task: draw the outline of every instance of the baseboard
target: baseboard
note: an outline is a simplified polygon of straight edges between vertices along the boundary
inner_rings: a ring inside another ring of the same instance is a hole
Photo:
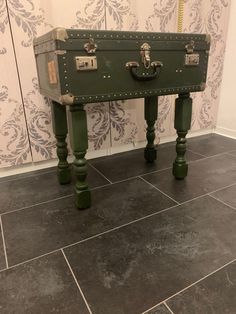
[[[10,167],[5,167],[0,169],[0,178],[14,175],[19,174],[26,173],[38,170],[45,169],[57,166],[58,160],[56,159],[50,159],[52,160],[48,160],[32,163],[27,163],[22,165]],[[86,155],[86,159],[91,159],[109,155],[110,150],[108,149],[101,149],[103,150],[89,151]],[[68,162],[71,163],[73,162],[74,158],[73,156],[68,156]]]
[[[236,130],[226,128],[220,127],[216,127],[214,133],[224,136],[229,137],[235,139],[236,139]]]
[[[56,158],[51,160],[43,161],[35,163],[31,163],[25,164],[18,166],[2,168],[0,170],[0,177],[5,177],[18,174],[26,173],[42,169],[50,168],[56,166],[58,162]],[[134,149],[142,148],[146,146],[146,141],[140,141],[140,142],[123,145],[100,150],[93,151],[89,151],[86,156],[87,160],[91,159],[115,154],[133,150]],[[206,129],[198,131],[190,132],[189,131],[188,138],[203,135],[205,135],[213,132],[213,129]],[[171,136],[163,137],[160,140],[160,144],[171,142],[176,140],[176,135]],[[69,163],[73,161],[73,156],[69,156],[68,159]],[[236,133],[235,136],[236,139]]]

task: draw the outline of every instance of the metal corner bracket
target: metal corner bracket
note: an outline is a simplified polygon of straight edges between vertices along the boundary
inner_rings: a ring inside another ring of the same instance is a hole
[[[204,91],[206,87],[206,83],[204,82],[203,81],[200,85],[200,90],[203,91]]]
[[[64,105],[73,105],[75,96],[71,94],[63,94],[65,95],[61,95],[59,99],[63,106]]]
[[[55,40],[59,40],[65,42],[67,38],[68,39],[69,38],[68,34],[65,28],[55,28],[53,31],[53,39]]]
[[[211,42],[211,38],[210,34],[206,34],[206,39],[205,39],[208,44],[212,43]]]

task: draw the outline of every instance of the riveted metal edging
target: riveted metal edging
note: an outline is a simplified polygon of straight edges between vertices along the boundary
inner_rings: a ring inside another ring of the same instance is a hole
[[[74,97],[75,99],[74,95],[70,94],[64,94],[66,95],[61,95],[60,98],[60,102],[64,105],[73,105],[74,101]]]
[[[68,34],[65,28],[55,28],[53,31],[53,32],[52,36],[53,40],[57,40],[64,41],[65,43],[66,39],[70,38],[69,37]]]

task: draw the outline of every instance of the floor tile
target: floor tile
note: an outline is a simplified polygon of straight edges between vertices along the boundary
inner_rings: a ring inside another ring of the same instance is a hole
[[[165,305],[162,304],[158,306],[151,310],[146,313],[147,314],[171,314],[171,313],[167,308]]]
[[[50,167],[37,170],[26,172],[16,174],[8,176],[0,177],[0,183],[3,182],[15,180],[19,180],[18,179],[32,176],[36,176],[45,173],[52,172],[56,172],[56,166],[52,167]]]
[[[91,164],[94,166],[110,180],[114,182],[132,177],[138,176],[143,174],[171,167],[176,156],[175,147],[175,143],[169,143],[158,146],[157,151],[157,160],[153,163],[147,163],[144,158],[144,149],[140,149],[102,158],[90,160]],[[191,152],[187,152],[186,157],[188,161],[196,160],[202,158],[202,156]]]
[[[0,183],[0,213],[2,213],[17,209],[53,199],[71,194],[74,192],[74,187],[73,183],[66,185],[60,185],[57,180],[57,176],[56,171],[51,172],[43,173],[33,176],[22,177],[19,179]],[[88,172],[88,182],[91,188],[103,185],[110,183],[105,179],[95,170],[91,167],[89,167]]]
[[[194,152],[207,156],[212,156],[221,153],[230,152],[228,151],[236,150],[236,140],[226,137],[215,134],[207,134],[209,135],[205,135],[193,138],[188,139],[187,144],[188,149],[192,150]]]
[[[225,188],[216,192],[211,194],[214,198],[215,197],[220,200],[235,208],[236,210],[236,184],[230,187],[226,188]]]
[[[137,178],[131,180],[97,189],[92,191],[92,200],[93,204],[90,209],[80,211],[75,208],[73,196],[66,198],[7,214],[2,216],[2,221],[4,230],[6,247],[9,265],[17,264],[23,261],[46,253],[105,231],[169,207],[177,204],[171,200],[141,179]]]
[[[0,270],[5,268],[6,267],[5,258],[3,246],[2,236],[1,229],[1,225],[0,228]]]
[[[236,150],[232,151],[230,151],[229,154],[236,156]]]
[[[219,314],[235,314],[236,312],[236,261],[221,270],[210,276],[205,279],[199,283],[186,290],[182,293],[169,300],[168,304],[175,314],[197,314],[201,313],[212,314],[210,313]]]
[[[112,232],[65,249],[65,253],[76,277],[78,278],[82,289],[85,294],[93,312],[97,314],[110,314],[112,308],[112,313],[116,314],[127,313],[131,314],[140,313],[150,308],[233,259],[236,255],[236,213],[230,208],[210,197],[206,196],[150,217]]]
[[[166,170],[159,172],[143,176],[145,180],[149,181],[152,184],[179,202],[183,202],[194,198],[207,193],[212,192],[218,189],[226,186],[236,182],[236,158],[227,154],[216,156],[202,160],[197,161],[189,164],[189,169],[188,176],[183,180],[177,180],[173,177],[171,169]]]
[[[84,302],[77,286],[63,257],[62,253],[58,252],[27,263],[0,273],[0,310],[1,314],[8,314],[12,313],[23,314],[40,314],[44,313],[77,314],[87,314],[89,313]]]

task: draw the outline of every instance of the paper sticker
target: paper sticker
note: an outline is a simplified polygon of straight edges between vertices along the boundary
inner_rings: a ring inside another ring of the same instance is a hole
[[[51,61],[49,61],[48,64],[48,68],[49,80],[50,84],[57,84],[57,77],[56,68],[55,61],[53,60]]]

